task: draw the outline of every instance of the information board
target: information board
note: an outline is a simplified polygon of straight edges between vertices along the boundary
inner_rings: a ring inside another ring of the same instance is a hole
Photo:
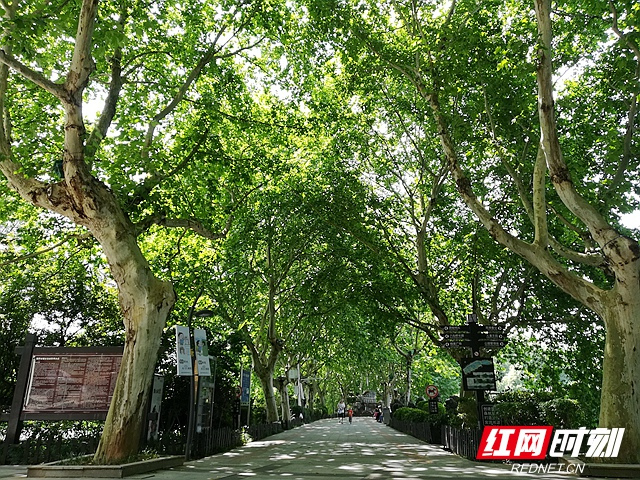
[[[493,358],[467,358],[462,361],[463,386],[465,390],[483,390],[496,391],[496,382],[493,362]]]
[[[29,374],[29,381],[23,409],[23,413],[56,412],[106,412],[109,408],[123,354],[80,353],[46,354],[34,353]]]
[[[502,422],[500,418],[495,412],[494,408],[494,404],[482,404],[481,407],[482,420],[482,424],[486,426],[491,426],[502,425]]]

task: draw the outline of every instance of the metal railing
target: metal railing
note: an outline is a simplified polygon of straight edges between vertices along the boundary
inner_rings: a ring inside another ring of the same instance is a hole
[[[99,441],[99,434],[74,438],[70,438],[66,432],[59,430],[36,433],[29,437],[24,439],[18,444],[6,446],[0,434],[0,458],[4,457],[7,464],[31,465],[52,462],[92,454],[96,451]],[[239,430],[230,428],[208,429],[195,436],[194,447],[194,457],[203,457],[227,451],[242,445],[251,440],[256,441],[283,431],[282,425],[278,423],[252,425]],[[148,447],[162,455],[184,455],[186,438],[178,433],[162,435],[162,431],[159,440]],[[298,426],[297,421],[289,426]]]
[[[438,443],[442,444],[444,448],[456,454],[471,460],[475,460],[481,436],[481,431],[477,429],[460,429],[449,426],[436,427],[430,423],[400,421],[392,418],[390,422],[390,426],[397,430],[429,443]]]
[[[0,458],[4,458],[6,464],[13,464],[28,465],[51,462],[69,458],[78,457],[84,455],[93,454],[97,449],[99,438],[95,437],[71,438],[64,438],[63,434],[59,432],[47,432],[46,434],[24,439],[19,444],[6,445],[3,440],[0,444]]]
[[[389,424],[392,428],[429,443],[432,443],[432,425],[425,422],[416,422],[402,421],[392,418],[391,417]]]
[[[456,454],[471,460],[475,460],[481,437],[481,431],[478,429],[460,429],[449,426],[442,426],[442,438],[445,448]]]

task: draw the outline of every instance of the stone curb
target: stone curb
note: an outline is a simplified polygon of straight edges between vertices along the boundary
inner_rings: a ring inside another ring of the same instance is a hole
[[[574,458],[563,458],[559,459],[564,463],[568,465],[582,466],[584,467],[574,470],[576,475],[587,477],[623,478],[632,478],[636,479],[640,478],[640,464],[609,464],[587,463]]]
[[[183,465],[185,460],[184,456],[172,456],[134,462],[120,465],[60,465],[60,462],[54,462],[47,464],[29,466],[27,469],[27,477],[52,478],[80,478],[84,477],[101,478],[123,478],[133,475],[145,473],[157,470],[175,467]]]

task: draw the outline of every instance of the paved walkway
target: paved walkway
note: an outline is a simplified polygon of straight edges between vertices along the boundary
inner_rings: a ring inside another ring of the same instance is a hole
[[[353,424],[339,424],[335,419],[318,421],[247,445],[229,452],[186,463],[182,467],[129,477],[133,479],[178,480],[234,480],[246,479],[261,480],[324,480],[357,479],[363,480],[478,479],[504,480],[509,479],[569,480],[577,477],[563,473],[542,473],[512,472],[512,466],[503,464],[485,464],[470,461],[444,451],[440,446],[427,444],[368,418],[355,417]],[[26,477],[26,468],[13,467],[0,467],[0,479]]]

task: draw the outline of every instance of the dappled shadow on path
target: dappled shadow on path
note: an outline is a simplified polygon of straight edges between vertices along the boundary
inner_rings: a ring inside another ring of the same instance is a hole
[[[369,418],[355,418],[353,424],[339,424],[334,420],[325,420],[284,432],[229,452],[193,462],[187,467],[208,474],[206,478],[250,478],[259,479],[274,478],[306,480],[310,478],[322,479],[394,479],[403,480],[439,478],[444,479],[458,478],[467,479],[503,479],[524,478],[567,479],[567,475],[552,474],[541,476],[511,472],[509,466],[498,464],[485,464],[469,461],[443,450],[440,446],[427,444],[392,429]]]

